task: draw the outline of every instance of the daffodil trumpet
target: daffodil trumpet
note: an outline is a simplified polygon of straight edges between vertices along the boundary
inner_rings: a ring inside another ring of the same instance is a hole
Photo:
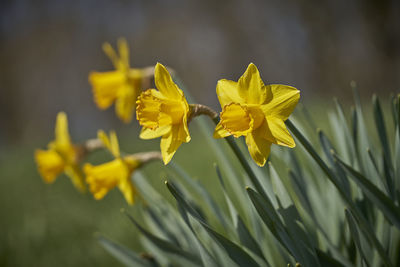
[[[98,138],[114,157],[114,160],[95,166],[89,163],[84,164],[83,170],[86,176],[86,181],[89,185],[89,189],[96,200],[102,199],[109,191],[115,187],[118,187],[124,196],[128,204],[134,204],[137,191],[132,181],[132,176],[133,172],[145,164],[154,160],[158,160],[162,158],[160,152],[155,151],[151,152],[145,152],[127,155],[121,155],[117,137],[114,131],[110,133],[109,138],[103,131],[99,131]]]
[[[37,164],[39,172],[45,183],[53,183],[60,174],[65,173],[71,180],[74,185],[79,191],[84,192],[86,189],[82,172],[80,167],[80,163],[85,154],[83,146],[74,144],[72,142],[69,133],[67,115],[63,112],[59,112],[57,115],[55,130],[55,140],[48,144],[48,150],[38,149],[35,152],[35,160]]]
[[[300,91],[293,87],[285,85],[277,84],[264,85],[257,67],[251,63],[245,72],[237,82],[223,79],[218,81],[216,90],[222,110],[220,114],[220,120],[215,130],[214,135],[215,138],[222,138],[230,136],[239,137],[244,135],[250,155],[258,166],[264,166],[269,155],[271,145],[275,144],[292,148],[295,147],[295,143],[285,124],[285,122],[293,111],[299,100],[300,96]]]
[[[108,43],[103,44],[103,51],[109,58],[114,66],[115,70],[103,72],[92,71],[89,75],[89,81],[92,86],[94,101],[99,109],[106,110],[113,104],[115,104],[115,111],[119,119],[126,123],[130,122],[135,111],[136,100],[143,88],[149,88],[154,75],[154,67],[136,68],[131,68],[130,65],[128,44],[124,38],[119,38],[117,45],[117,51]]]

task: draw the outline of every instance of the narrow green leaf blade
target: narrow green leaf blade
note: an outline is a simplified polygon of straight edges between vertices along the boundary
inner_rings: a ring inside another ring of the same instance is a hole
[[[141,257],[131,250],[125,247],[115,243],[108,239],[100,235],[99,237],[98,235],[98,240],[103,247],[118,260],[126,266],[139,267],[155,267],[159,266],[155,260],[151,258],[143,258]]]
[[[345,211],[346,219],[347,219],[351,235],[356,246],[356,247],[364,261],[364,263],[368,266],[370,266],[369,261],[370,263],[369,257],[368,259],[367,255],[371,255],[371,251],[366,252],[365,249],[366,251],[367,244],[365,244],[365,240],[361,240],[361,234],[357,226],[357,224],[353,216],[350,211],[346,209]]]
[[[155,245],[159,248],[166,252],[171,253],[186,259],[187,260],[195,264],[200,265],[201,265],[201,259],[196,255],[187,251],[186,251],[170,242],[166,240],[164,240],[156,236],[149,232],[140,225],[130,214],[126,213],[126,214],[129,219],[138,229],[143,235]]]
[[[170,182],[166,182],[167,187],[171,193],[175,198],[177,202],[182,205],[183,208],[204,227],[207,231],[225,250],[228,254],[231,259],[240,266],[259,266],[259,264],[246,252],[236,244],[212,229],[198,214],[186,201],[183,197],[175,188]]]
[[[360,173],[352,168],[352,167],[343,162],[336,154],[334,159],[337,159],[340,164],[349,172],[356,182],[362,189],[371,200],[378,206],[388,219],[392,223],[398,228],[400,229],[400,214],[399,207],[395,206],[394,202],[389,198],[378,188]]]

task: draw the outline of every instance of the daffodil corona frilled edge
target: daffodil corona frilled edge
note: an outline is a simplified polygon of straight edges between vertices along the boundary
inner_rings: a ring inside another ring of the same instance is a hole
[[[295,88],[290,86],[278,84],[264,85],[256,66],[251,63],[245,72],[237,82],[223,79],[218,81],[216,90],[222,110],[220,114],[220,121],[217,126],[214,133],[214,138],[223,138],[232,135],[236,137],[244,136],[248,147],[249,152],[254,161],[261,167],[265,164],[270,152],[270,148],[272,143],[293,148],[295,143],[284,122],[293,111],[299,100],[300,96],[300,92]]]
[[[174,83],[167,69],[162,64],[157,63],[154,76],[157,89],[149,89],[141,93],[137,101],[136,115],[140,125],[143,126],[140,134],[140,138],[145,139],[151,139],[161,137],[160,147],[164,163],[168,164],[180,145],[184,142],[188,143],[191,139],[188,128],[188,120],[190,108],[181,89]]]
[[[129,59],[129,50],[128,45],[125,39],[122,38],[118,40],[118,55],[109,43],[104,43],[103,48],[104,52],[110,59],[115,68],[115,71],[99,72],[92,71],[89,76],[89,81],[92,85],[94,100],[98,108],[103,109],[107,109],[115,102],[115,110],[117,115],[123,122],[127,123],[131,121],[135,108],[135,102],[143,87],[150,83],[150,79],[153,75],[153,67],[140,69],[138,68],[130,68]]]

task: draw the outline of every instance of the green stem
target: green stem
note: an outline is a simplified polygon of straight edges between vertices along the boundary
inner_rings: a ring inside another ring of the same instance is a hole
[[[246,158],[243,154],[239,147],[232,136],[231,136],[224,138],[233,151],[235,155],[248,175],[255,188],[263,197],[267,197],[267,196],[262,186],[254,172],[248,162]],[[219,116],[212,118],[213,122],[217,125],[219,121]]]

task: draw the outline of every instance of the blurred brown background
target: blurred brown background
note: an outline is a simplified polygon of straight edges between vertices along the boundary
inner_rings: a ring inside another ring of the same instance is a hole
[[[117,37],[126,36],[131,48],[131,64],[135,67],[152,65],[159,61],[176,69],[188,88],[199,101],[218,108],[215,92],[216,81],[221,78],[237,79],[244,71],[249,62],[254,62],[259,68],[265,81],[289,84],[301,89],[304,101],[318,97],[328,99],[333,95],[345,99],[350,96],[349,82],[355,79],[362,94],[369,97],[372,92],[388,94],[399,89],[400,79],[400,1],[390,0],[272,1],[174,1],[170,0],[148,1],[118,0],[75,1],[59,0],[2,0],[0,8],[0,65],[0,146],[4,146],[41,140],[41,136],[51,137],[55,116],[58,111],[63,110],[67,112],[76,135],[85,136],[107,126],[120,125],[112,110],[105,112],[98,111],[93,102],[87,77],[90,70],[107,70],[113,68],[101,49],[101,44],[106,41],[115,44]]]
[[[400,88],[400,0],[369,0],[289,1],[259,0],[228,1],[216,0],[186,1],[159,0],[155,1],[107,0],[0,0],[0,266],[116,266],[116,260],[104,251],[93,236],[93,232],[100,232],[121,243],[140,250],[137,233],[134,228],[118,210],[127,206],[119,191],[114,189],[101,201],[95,201],[90,194],[80,195],[63,174],[53,185],[44,185],[36,170],[33,155],[34,148],[43,148],[53,139],[55,118],[58,111],[67,111],[72,139],[78,142],[95,136],[97,129],[117,128],[123,151],[136,152],[158,148],[159,140],[147,141],[139,140],[136,121],[124,126],[115,116],[113,107],[106,111],[99,111],[93,103],[91,89],[88,83],[88,73],[92,70],[111,70],[112,66],[100,47],[106,40],[114,45],[118,37],[126,37],[131,47],[131,63],[134,68],[153,65],[158,61],[175,69],[186,86],[199,102],[219,109],[215,88],[218,79],[225,78],[237,80],[251,61],[259,67],[265,83],[279,82],[295,86],[302,91],[302,102],[311,107],[327,108],[333,96],[338,96],[341,101],[351,103],[350,81],[356,81],[362,97],[367,100],[374,91],[387,100],[390,93],[398,93]],[[204,140],[194,137],[191,143],[181,147],[174,158],[197,178],[215,178],[211,155],[204,156]],[[148,180],[164,190],[165,169],[158,163],[145,170]],[[88,162],[104,163],[104,156],[100,153]],[[129,207],[129,211],[135,214],[140,212],[140,206]],[[197,158],[203,155],[201,162],[186,156],[191,153]],[[191,134],[196,135],[196,129],[191,126]]]

